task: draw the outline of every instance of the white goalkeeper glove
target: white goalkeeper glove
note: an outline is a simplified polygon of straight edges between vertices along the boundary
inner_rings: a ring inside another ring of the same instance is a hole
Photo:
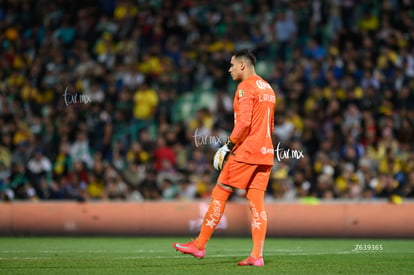
[[[222,170],[222,169],[227,158],[228,153],[233,149],[234,145],[229,138],[228,141],[223,146],[218,149],[214,156],[213,167],[218,171]]]

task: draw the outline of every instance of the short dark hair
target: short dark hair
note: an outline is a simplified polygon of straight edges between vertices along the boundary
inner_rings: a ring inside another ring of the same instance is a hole
[[[237,58],[242,57],[243,57],[249,60],[253,66],[256,64],[256,58],[254,54],[248,49],[241,49],[239,50],[235,50],[233,54],[233,56]]]

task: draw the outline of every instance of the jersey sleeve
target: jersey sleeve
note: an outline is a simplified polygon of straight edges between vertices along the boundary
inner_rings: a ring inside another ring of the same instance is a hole
[[[236,98],[238,106],[238,110],[235,114],[235,123],[234,128],[230,136],[230,140],[235,144],[241,143],[246,137],[249,133],[251,126],[253,109],[254,101],[254,97],[253,93],[251,89],[248,85],[244,85],[238,87],[236,94]]]

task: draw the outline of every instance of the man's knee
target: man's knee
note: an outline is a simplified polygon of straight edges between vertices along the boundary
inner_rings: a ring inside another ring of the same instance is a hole
[[[260,190],[256,189],[248,189],[247,192],[246,197],[249,201],[253,201],[257,202],[258,201],[264,201],[264,197],[265,191]]]
[[[217,183],[212,192],[212,199],[224,201],[227,201],[233,191],[231,189],[224,187]]]
[[[219,183],[218,181],[217,186],[229,192],[233,192],[235,189],[235,188],[229,185],[224,184],[220,182]]]

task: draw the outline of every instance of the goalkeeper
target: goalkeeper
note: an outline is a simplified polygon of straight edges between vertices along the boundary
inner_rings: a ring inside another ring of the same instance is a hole
[[[274,150],[271,137],[274,127],[274,111],[276,99],[274,91],[268,83],[255,73],[256,57],[248,50],[239,50],[234,53],[231,59],[229,72],[234,81],[240,81],[234,97],[234,128],[226,144],[218,149],[214,157],[214,168],[221,171],[215,187],[212,192],[210,205],[204,217],[200,233],[195,240],[184,244],[174,243],[172,247],[181,252],[199,258],[204,258],[206,246],[222,216],[227,200],[235,189],[241,189],[246,190],[246,196],[251,214],[251,228],[253,247],[249,256],[237,265],[244,265],[263,266],[263,249],[267,226],[267,219],[264,204],[264,197],[274,160]]]

